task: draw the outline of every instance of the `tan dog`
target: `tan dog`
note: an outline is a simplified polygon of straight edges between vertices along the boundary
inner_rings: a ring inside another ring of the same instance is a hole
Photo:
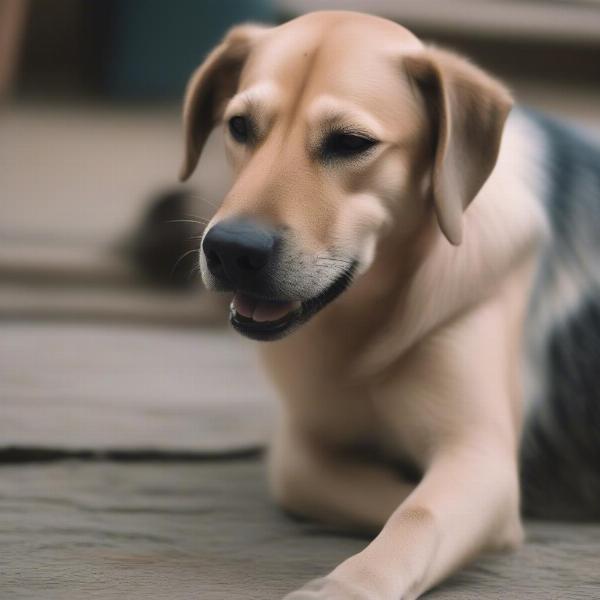
[[[423,45],[412,33],[389,21],[353,12],[312,13],[275,28],[244,26],[233,29],[192,76],[185,103],[187,153],[181,176],[191,175],[212,127],[224,123],[227,153],[235,171],[234,185],[205,231],[200,259],[204,281],[209,288],[234,292],[230,321],[239,332],[254,339],[277,340],[262,346],[266,365],[282,396],[284,408],[270,456],[271,487],[276,499],[287,509],[334,525],[381,532],[362,552],[347,559],[329,575],[290,595],[288,599],[372,598],[390,600],[415,598],[485,549],[514,548],[522,539],[519,505],[518,451],[523,409],[520,372],[521,340],[540,249],[549,227],[540,203],[541,178],[535,167],[541,138],[532,121],[516,111],[504,126],[512,104],[508,91],[499,83],[460,57]]]

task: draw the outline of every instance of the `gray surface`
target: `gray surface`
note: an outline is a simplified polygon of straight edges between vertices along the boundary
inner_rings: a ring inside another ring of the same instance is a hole
[[[129,464],[70,462],[40,466],[4,466],[0,471],[0,596],[3,600],[34,599],[52,600],[119,599],[278,600],[288,590],[327,571],[346,556],[362,548],[364,540],[330,534],[315,525],[293,521],[273,507],[267,497],[262,466],[256,460],[224,463],[169,464],[165,463]],[[535,599],[543,600],[596,599],[600,597],[600,526],[535,524],[529,526],[530,542],[515,555],[486,557],[427,597],[440,600]]]
[[[9,446],[85,450],[153,450],[201,452],[237,449],[264,444],[268,437],[274,409],[273,395],[266,383],[249,343],[238,336],[218,330],[147,328],[67,323],[0,322],[0,448]]]

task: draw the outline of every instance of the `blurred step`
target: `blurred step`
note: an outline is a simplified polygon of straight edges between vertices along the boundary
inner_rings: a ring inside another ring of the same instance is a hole
[[[285,12],[299,14],[315,10],[356,10],[384,16],[402,23],[417,30],[437,30],[469,36],[501,37],[508,41],[515,39],[542,40],[557,42],[574,42],[579,44],[600,43],[600,4],[595,0],[583,1],[494,0],[388,0],[283,0],[278,0],[279,8]]]
[[[399,22],[424,39],[454,48],[469,55],[488,68],[503,74],[523,74],[540,79],[555,81],[557,77],[561,79],[582,81],[600,86],[600,3],[596,0],[418,0],[329,0],[279,0],[278,5],[285,16],[297,15],[314,10],[355,10],[383,16]]]

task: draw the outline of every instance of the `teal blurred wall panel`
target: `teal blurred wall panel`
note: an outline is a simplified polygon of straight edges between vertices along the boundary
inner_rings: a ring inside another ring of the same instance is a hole
[[[271,0],[119,0],[113,4],[105,67],[106,79],[106,90],[110,96],[128,99],[167,99],[181,96],[189,75],[213,46],[217,43],[228,28],[237,23],[248,21],[269,23],[273,20],[274,12]]]

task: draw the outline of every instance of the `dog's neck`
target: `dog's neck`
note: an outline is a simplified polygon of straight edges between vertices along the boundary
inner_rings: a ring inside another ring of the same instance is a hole
[[[351,287],[334,302],[319,313],[306,327],[306,334],[319,337],[324,345],[331,343],[339,344],[343,349],[340,354],[358,356],[362,354],[362,350],[376,343],[389,327],[390,316],[405,313],[410,296],[410,291],[416,276],[422,268],[438,235],[438,229],[434,217],[420,225],[415,231],[399,239],[394,233],[389,233],[379,241],[374,261],[366,271],[357,277]],[[303,335],[302,329],[298,334]]]
[[[490,178],[464,215],[464,239],[460,246],[452,246],[441,233],[433,216],[411,236],[398,240],[389,235],[380,241],[374,263],[353,285],[350,289],[309,324],[310,334],[334,339],[347,349],[346,356],[352,356],[355,372],[375,372],[389,367],[418,341],[471,306],[487,297],[508,270],[515,268],[518,260],[527,261],[536,252],[545,230],[545,219],[538,200],[540,183],[526,174],[533,172],[531,161],[541,160],[532,151],[531,131],[522,123],[523,117],[518,114],[508,124],[497,165]],[[333,328],[336,335],[329,335]]]

